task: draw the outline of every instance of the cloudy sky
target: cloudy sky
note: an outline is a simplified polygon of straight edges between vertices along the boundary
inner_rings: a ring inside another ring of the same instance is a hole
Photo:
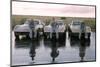
[[[95,16],[95,7],[93,6],[86,6],[72,5],[57,4],[50,4],[44,3],[40,3],[26,2],[17,2],[13,1],[12,4],[12,14],[15,15],[33,15],[48,16],[58,16],[73,17],[89,17],[94,18]]]

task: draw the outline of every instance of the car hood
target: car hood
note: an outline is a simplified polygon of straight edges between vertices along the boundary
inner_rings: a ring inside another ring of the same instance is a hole
[[[14,31],[29,31],[30,29],[29,25],[25,24],[21,25],[16,25],[14,29]]]
[[[37,25],[34,27],[39,28],[43,28],[43,25]]]
[[[81,31],[80,26],[71,26],[71,31],[74,32],[80,32]]]

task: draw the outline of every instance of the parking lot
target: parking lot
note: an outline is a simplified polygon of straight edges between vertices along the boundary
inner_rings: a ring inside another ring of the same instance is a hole
[[[95,32],[92,32],[91,35],[90,39],[81,41],[77,39],[72,39],[68,38],[68,33],[66,33],[66,41],[62,42],[59,41],[57,42],[49,40],[44,40],[44,37],[42,36],[37,39],[31,40],[25,40],[15,41],[15,37],[13,31],[12,34],[12,64],[13,66],[18,65],[28,65],[32,64],[30,65],[39,64],[44,64],[59,63],[75,62],[91,61],[95,61],[96,56],[95,55]]]

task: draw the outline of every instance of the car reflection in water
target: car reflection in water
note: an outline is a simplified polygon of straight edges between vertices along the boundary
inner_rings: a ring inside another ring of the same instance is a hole
[[[79,52],[80,62],[83,62],[84,60],[85,54],[87,47],[90,47],[90,38],[88,39],[83,38],[79,40],[79,39],[72,38],[71,37],[70,42],[71,47],[76,48],[74,47],[78,47],[79,48]]]
[[[55,59],[58,57],[59,53],[59,52],[58,48],[63,47],[65,47],[65,40],[61,41],[63,40],[59,41],[58,40],[54,38],[50,40],[51,39],[46,39],[46,40],[42,38],[34,40],[36,39],[33,40],[30,40],[23,38],[19,40],[15,40],[15,48],[17,49],[21,48],[22,49],[29,49],[29,56],[30,56],[32,61],[36,60],[35,59],[36,54],[36,50],[39,46],[40,48],[41,43],[40,45],[40,41],[41,39],[44,40],[44,47],[49,47],[51,50],[50,55],[52,58],[52,63],[55,63]]]
[[[36,54],[35,48],[36,50],[37,45],[39,45],[38,39],[37,41],[33,41],[33,39],[30,44],[30,52],[29,53],[32,60],[33,61]]]
[[[65,47],[65,40],[64,39],[62,40],[61,38],[61,41],[56,39],[55,37],[53,38],[48,40],[48,39],[45,40],[44,38],[44,43],[45,47],[47,47],[51,48],[51,52],[50,55],[52,58],[52,63],[55,63],[55,61],[59,54],[59,52],[58,48],[63,47]]]
[[[58,45],[56,41],[56,39],[54,39],[50,42],[52,43],[51,46],[51,53],[50,54],[52,58],[52,62],[54,62],[56,57],[58,57],[59,54]]]
[[[34,40],[29,40],[25,38],[20,39],[22,40],[15,40],[15,47],[16,49],[21,48],[22,49],[23,48],[27,49],[26,48],[30,49],[29,52],[29,56],[31,57],[32,61],[33,61],[36,54],[36,50],[35,52],[36,48],[38,48],[40,44],[39,45],[39,40],[38,39]]]
[[[16,49],[23,48],[29,48],[29,46],[31,42],[31,41],[24,38],[23,38],[19,40],[15,40],[15,47]]]
[[[60,39],[62,40],[59,40],[55,39],[55,37],[52,39],[44,39],[44,37],[42,37],[42,36],[37,39],[30,40],[28,39],[23,39],[23,38],[17,41],[16,39],[13,43],[14,46],[12,46],[13,50],[12,48],[13,52],[12,50],[12,61],[13,63],[11,64],[16,65],[26,65],[33,64],[31,65],[40,64],[46,64],[50,63],[51,65],[51,63],[56,64],[54,63],[70,62],[75,62],[79,61],[77,62],[82,61],[80,62],[87,61],[94,61],[95,59],[95,39],[94,41],[95,37],[95,33],[92,33],[91,38],[89,39],[85,39],[83,38],[80,40],[81,39],[71,38],[66,37],[66,40]]]

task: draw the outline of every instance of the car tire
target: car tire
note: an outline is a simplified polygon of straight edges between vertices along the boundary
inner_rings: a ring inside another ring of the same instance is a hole
[[[38,39],[40,35],[39,36],[39,32],[37,32],[37,34],[36,38]]]
[[[70,31],[68,34],[69,38],[73,37],[72,36],[72,33]]]
[[[71,38],[72,37],[72,33],[70,27],[68,27],[68,38]]]
[[[66,39],[66,32],[64,32],[63,34],[64,42]]]
[[[34,37],[34,32],[32,30],[32,40]]]
[[[25,36],[27,37],[25,38],[30,39],[30,36],[28,35]]]
[[[15,32],[15,40],[19,40],[19,34],[18,36]]]
[[[68,32],[68,38],[72,37],[71,36],[71,32]]]
[[[47,37],[45,32],[43,32],[44,39],[48,38]]]
[[[52,40],[56,40],[56,33],[52,33]]]
[[[81,33],[81,35],[80,39],[84,39],[85,37],[85,33]]]
[[[91,34],[92,33],[88,33],[88,40],[90,38]]]

